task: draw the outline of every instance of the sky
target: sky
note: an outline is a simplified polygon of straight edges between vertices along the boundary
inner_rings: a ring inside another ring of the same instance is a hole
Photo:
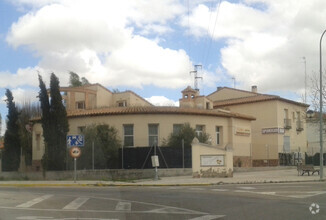
[[[0,0],[0,112],[4,122],[7,112],[5,100],[5,89],[11,89],[16,105],[25,102],[37,102],[39,73],[49,87],[49,77],[52,72],[58,76],[61,86],[67,86],[69,82],[69,72],[73,71],[81,77],[85,77],[92,83],[99,83],[111,90],[131,90],[157,105],[177,105],[183,89],[189,85],[194,86],[194,65],[202,65],[197,69],[199,90],[202,95],[207,95],[215,91],[217,87],[225,86],[239,89],[250,90],[252,85],[256,85],[260,93],[274,94],[300,102],[305,92],[305,77],[309,89],[309,79],[319,71],[319,41],[322,33],[326,27],[326,1],[322,0],[227,0],[91,0]]]

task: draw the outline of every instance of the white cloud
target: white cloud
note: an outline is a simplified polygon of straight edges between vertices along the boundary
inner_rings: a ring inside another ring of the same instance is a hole
[[[149,98],[145,98],[146,100],[156,106],[179,106],[179,101],[175,101],[167,98],[163,96],[153,96]]]
[[[307,60],[307,74],[318,70],[318,48],[320,35],[325,27],[319,22],[326,19],[326,2],[318,0],[300,2],[292,0],[285,1],[281,0],[247,0],[241,3],[222,2],[219,9],[215,6],[210,8],[204,5],[200,5],[194,8],[189,19],[191,24],[189,32],[198,37],[207,37],[207,32],[212,37],[214,29],[214,40],[225,40],[226,44],[221,50],[221,64],[228,74],[235,77],[238,85],[243,88],[248,89],[252,85],[258,85],[262,92],[275,91],[293,91],[299,93],[303,91],[304,81],[304,65],[301,58],[305,56]],[[183,18],[181,24],[187,28],[187,18]]]
[[[67,71],[73,71],[87,78],[92,82],[99,82],[106,86],[120,86],[141,87],[145,85],[152,85],[170,88],[181,88],[190,83],[187,79],[192,63],[184,50],[174,50],[160,46],[158,40],[153,40],[134,34],[132,25],[142,28],[140,33],[145,35],[153,32],[159,35],[172,31],[167,22],[176,18],[179,14],[184,12],[184,8],[177,0],[161,1],[147,1],[143,0],[131,1],[105,1],[101,0],[91,1],[84,0],[76,2],[71,0],[51,1],[36,1],[22,0],[17,4],[27,7],[27,6],[35,8],[13,24],[7,36],[7,42],[14,47],[26,46],[33,51],[41,58],[38,65],[41,69],[53,71],[61,80],[61,85],[68,83]],[[12,81],[6,83],[12,86]],[[35,84],[27,81],[28,85]],[[23,82],[18,81],[16,86]]]
[[[35,89],[16,88],[11,90],[14,100],[12,101],[14,101],[16,105],[21,105],[25,103],[32,103],[37,102],[39,101],[37,97],[38,95],[38,91],[37,89],[33,90]],[[5,104],[6,96],[3,96],[1,99],[1,104]]]
[[[19,68],[16,73],[4,72],[0,72],[0,76],[1,78],[0,83],[0,87],[5,88],[12,88],[23,85],[38,86],[38,72],[43,72],[42,68],[36,67],[28,67],[23,69]]]
[[[107,62],[106,64],[110,74],[106,79],[111,82],[117,82],[121,85],[124,85],[140,87],[143,85],[148,85],[152,84],[159,87],[174,88],[181,88],[190,83],[185,76],[188,76],[189,70],[191,66],[191,63],[188,56],[184,50],[172,50],[167,48],[163,48],[159,46],[154,42],[145,38],[136,35],[133,39],[120,50],[115,51],[107,58]],[[122,74],[125,78],[121,81]]]

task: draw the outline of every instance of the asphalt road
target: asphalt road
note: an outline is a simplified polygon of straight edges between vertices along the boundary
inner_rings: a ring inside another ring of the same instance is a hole
[[[326,219],[326,183],[310,183],[268,184],[197,186],[199,187],[184,186],[176,187],[82,187],[78,188],[66,187],[0,187],[0,220],[28,220],[81,219],[85,220],[92,219],[181,219],[202,220],[225,219]]]

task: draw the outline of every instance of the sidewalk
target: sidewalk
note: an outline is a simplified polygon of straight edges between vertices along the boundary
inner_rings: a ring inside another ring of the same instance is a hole
[[[228,184],[243,184],[266,183],[274,183],[295,182],[320,181],[320,176],[316,174],[308,176],[306,174],[303,176],[298,176],[297,170],[294,168],[292,169],[271,170],[265,171],[259,171],[237,172],[234,173],[234,177],[230,178],[192,178],[192,176],[163,177],[156,181],[152,179],[138,180],[130,182],[108,181],[97,181],[77,180],[75,184],[73,180],[57,181],[0,181],[0,186],[9,186],[32,187],[43,187],[51,186],[55,187],[66,186],[70,186],[74,187],[83,186],[188,186],[205,185]],[[325,170],[324,175],[325,177]]]

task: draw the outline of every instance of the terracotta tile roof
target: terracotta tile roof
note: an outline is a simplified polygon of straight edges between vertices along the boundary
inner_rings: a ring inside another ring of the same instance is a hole
[[[242,114],[234,113],[228,111],[216,109],[212,110],[208,110],[191,108],[169,107],[153,107],[155,106],[149,107],[136,106],[132,107],[116,107],[106,108],[87,110],[83,110],[67,111],[67,118],[88,117],[96,116],[115,115],[125,115],[148,114],[158,114],[191,115],[198,115],[209,116],[224,117],[233,118],[231,117],[238,118],[248,120],[255,120],[254,117]],[[41,117],[35,118],[30,121],[39,121]]]
[[[257,94],[256,96],[251,96],[239,98],[230,99],[226,100],[216,101],[214,102],[213,106],[217,108],[219,107],[223,107],[233,105],[245,104],[257,102],[269,101],[273,100],[277,100],[297,105],[304,107],[309,107],[309,105],[303,103],[297,102],[279,97],[280,96],[270,95]]]

